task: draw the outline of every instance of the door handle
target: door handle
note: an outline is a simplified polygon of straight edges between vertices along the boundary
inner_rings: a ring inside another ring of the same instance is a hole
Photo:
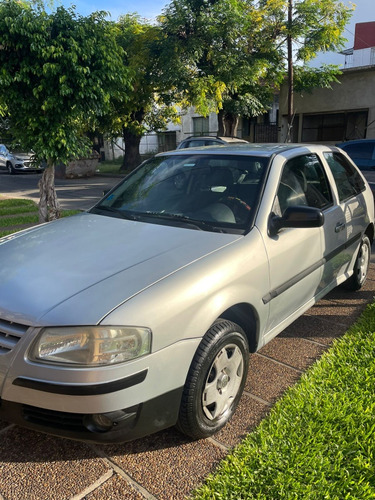
[[[344,230],[344,229],[346,225],[345,223],[337,223],[336,227],[335,228],[335,232],[338,233],[343,230]]]

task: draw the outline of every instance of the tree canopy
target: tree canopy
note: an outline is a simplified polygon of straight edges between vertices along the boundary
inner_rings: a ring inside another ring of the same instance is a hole
[[[122,62],[123,54],[116,41],[116,29],[114,24],[106,21],[104,12],[98,12],[86,17],[78,15],[73,8],[59,7],[49,15],[41,4],[31,4],[10,0],[0,0],[0,110],[10,118],[13,134],[25,149],[34,150],[37,160],[45,160],[49,167],[86,154],[90,146],[84,132],[95,124],[96,118],[106,112],[111,104],[111,97],[122,91],[122,99],[126,99],[124,88],[129,90],[128,73]],[[44,220],[58,216],[58,206],[53,193],[53,168],[46,168],[42,180],[47,181],[41,193],[40,216]]]
[[[275,87],[275,83],[281,68],[281,54],[276,42],[282,26],[274,16],[274,12],[267,5],[260,7],[257,2],[250,0],[174,0],[165,10],[160,21],[171,50],[178,53],[179,69],[170,71],[175,76],[175,85],[181,88],[187,99],[202,115],[212,111],[222,111],[223,119],[227,115],[236,115],[255,116],[265,111]],[[233,127],[229,126],[228,135],[232,135]]]
[[[166,8],[161,19],[161,24],[170,45],[170,51],[178,53],[179,66],[171,72],[174,76],[176,86],[180,87],[189,102],[196,106],[198,111],[204,114],[214,110],[219,111],[224,121],[226,117],[229,124],[223,127],[224,133],[236,130],[231,125],[240,115],[255,116],[266,111],[272,95],[284,80],[288,60],[287,41],[294,44],[289,57],[299,66],[296,72],[296,84],[298,88],[310,89],[314,86],[327,85],[336,78],[339,72],[338,67],[328,66],[317,69],[306,66],[320,51],[339,50],[344,40],[342,32],[351,14],[351,8],[336,0],[296,0],[294,4],[289,0],[173,0]]]
[[[136,14],[128,14],[120,17],[117,23],[117,42],[122,51],[123,65],[127,69],[132,87],[131,94],[124,88],[125,97],[120,93],[112,98],[112,106],[109,113],[102,121],[102,128],[114,137],[120,136],[124,139],[125,147],[125,155],[121,170],[131,170],[140,163],[139,147],[140,141],[145,132],[165,129],[168,121],[179,117],[173,100],[174,94],[169,82],[165,77],[165,69],[163,65],[163,52],[166,46],[162,43],[163,35],[158,24],[151,24]]]

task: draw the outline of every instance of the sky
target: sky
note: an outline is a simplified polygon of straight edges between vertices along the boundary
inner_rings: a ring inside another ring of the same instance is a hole
[[[134,0],[96,0],[92,2],[85,0],[56,0],[55,5],[62,4],[67,7],[73,4],[78,12],[83,15],[87,15],[92,12],[99,10],[104,10],[110,13],[111,19],[115,20],[121,15],[129,13],[137,12],[140,16],[149,20],[153,20],[162,13],[163,8],[169,3],[169,0],[139,0],[135,3]],[[342,0],[344,4],[348,5],[354,3],[356,7],[351,19],[344,32],[344,37],[348,40],[345,44],[345,48],[352,48],[354,44],[355,23],[375,21],[375,0],[354,0],[351,2],[348,0]],[[323,63],[330,64],[337,64],[343,66],[346,58],[342,55],[334,53],[327,53],[320,56],[313,62],[313,66],[317,66]]]

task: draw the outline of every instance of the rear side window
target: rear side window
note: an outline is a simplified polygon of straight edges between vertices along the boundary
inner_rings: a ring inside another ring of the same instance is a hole
[[[348,162],[344,156],[339,153],[333,152],[326,152],[324,155],[326,159],[336,183],[340,201],[343,201],[357,195],[365,189],[365,183],[357,170]]]

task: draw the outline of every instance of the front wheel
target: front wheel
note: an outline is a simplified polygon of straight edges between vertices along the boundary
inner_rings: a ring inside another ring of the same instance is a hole
[[[184,388],[177,427],[181,431],[194,439],[206,438],[217,432],[226,424],[233,414],[241,397],[247,376],[249,360],[249,348],[245,333],[238,325],[226,320],[218,320],[208,331],[203,338],[193,359]]]
[[[11,163],[10,162],[6,162],[8,163],[6,164],[8,173],[11,175],[15,174],[15,171]]]
[[[371,244],[369,239],[367,235],[364,235],[362,239],[358,254],[354,265],[353,274],[344,284],[346,289],[354,291],[358,290],[362,287],[366,280],[369,266],[370,262],[371,250]]]

